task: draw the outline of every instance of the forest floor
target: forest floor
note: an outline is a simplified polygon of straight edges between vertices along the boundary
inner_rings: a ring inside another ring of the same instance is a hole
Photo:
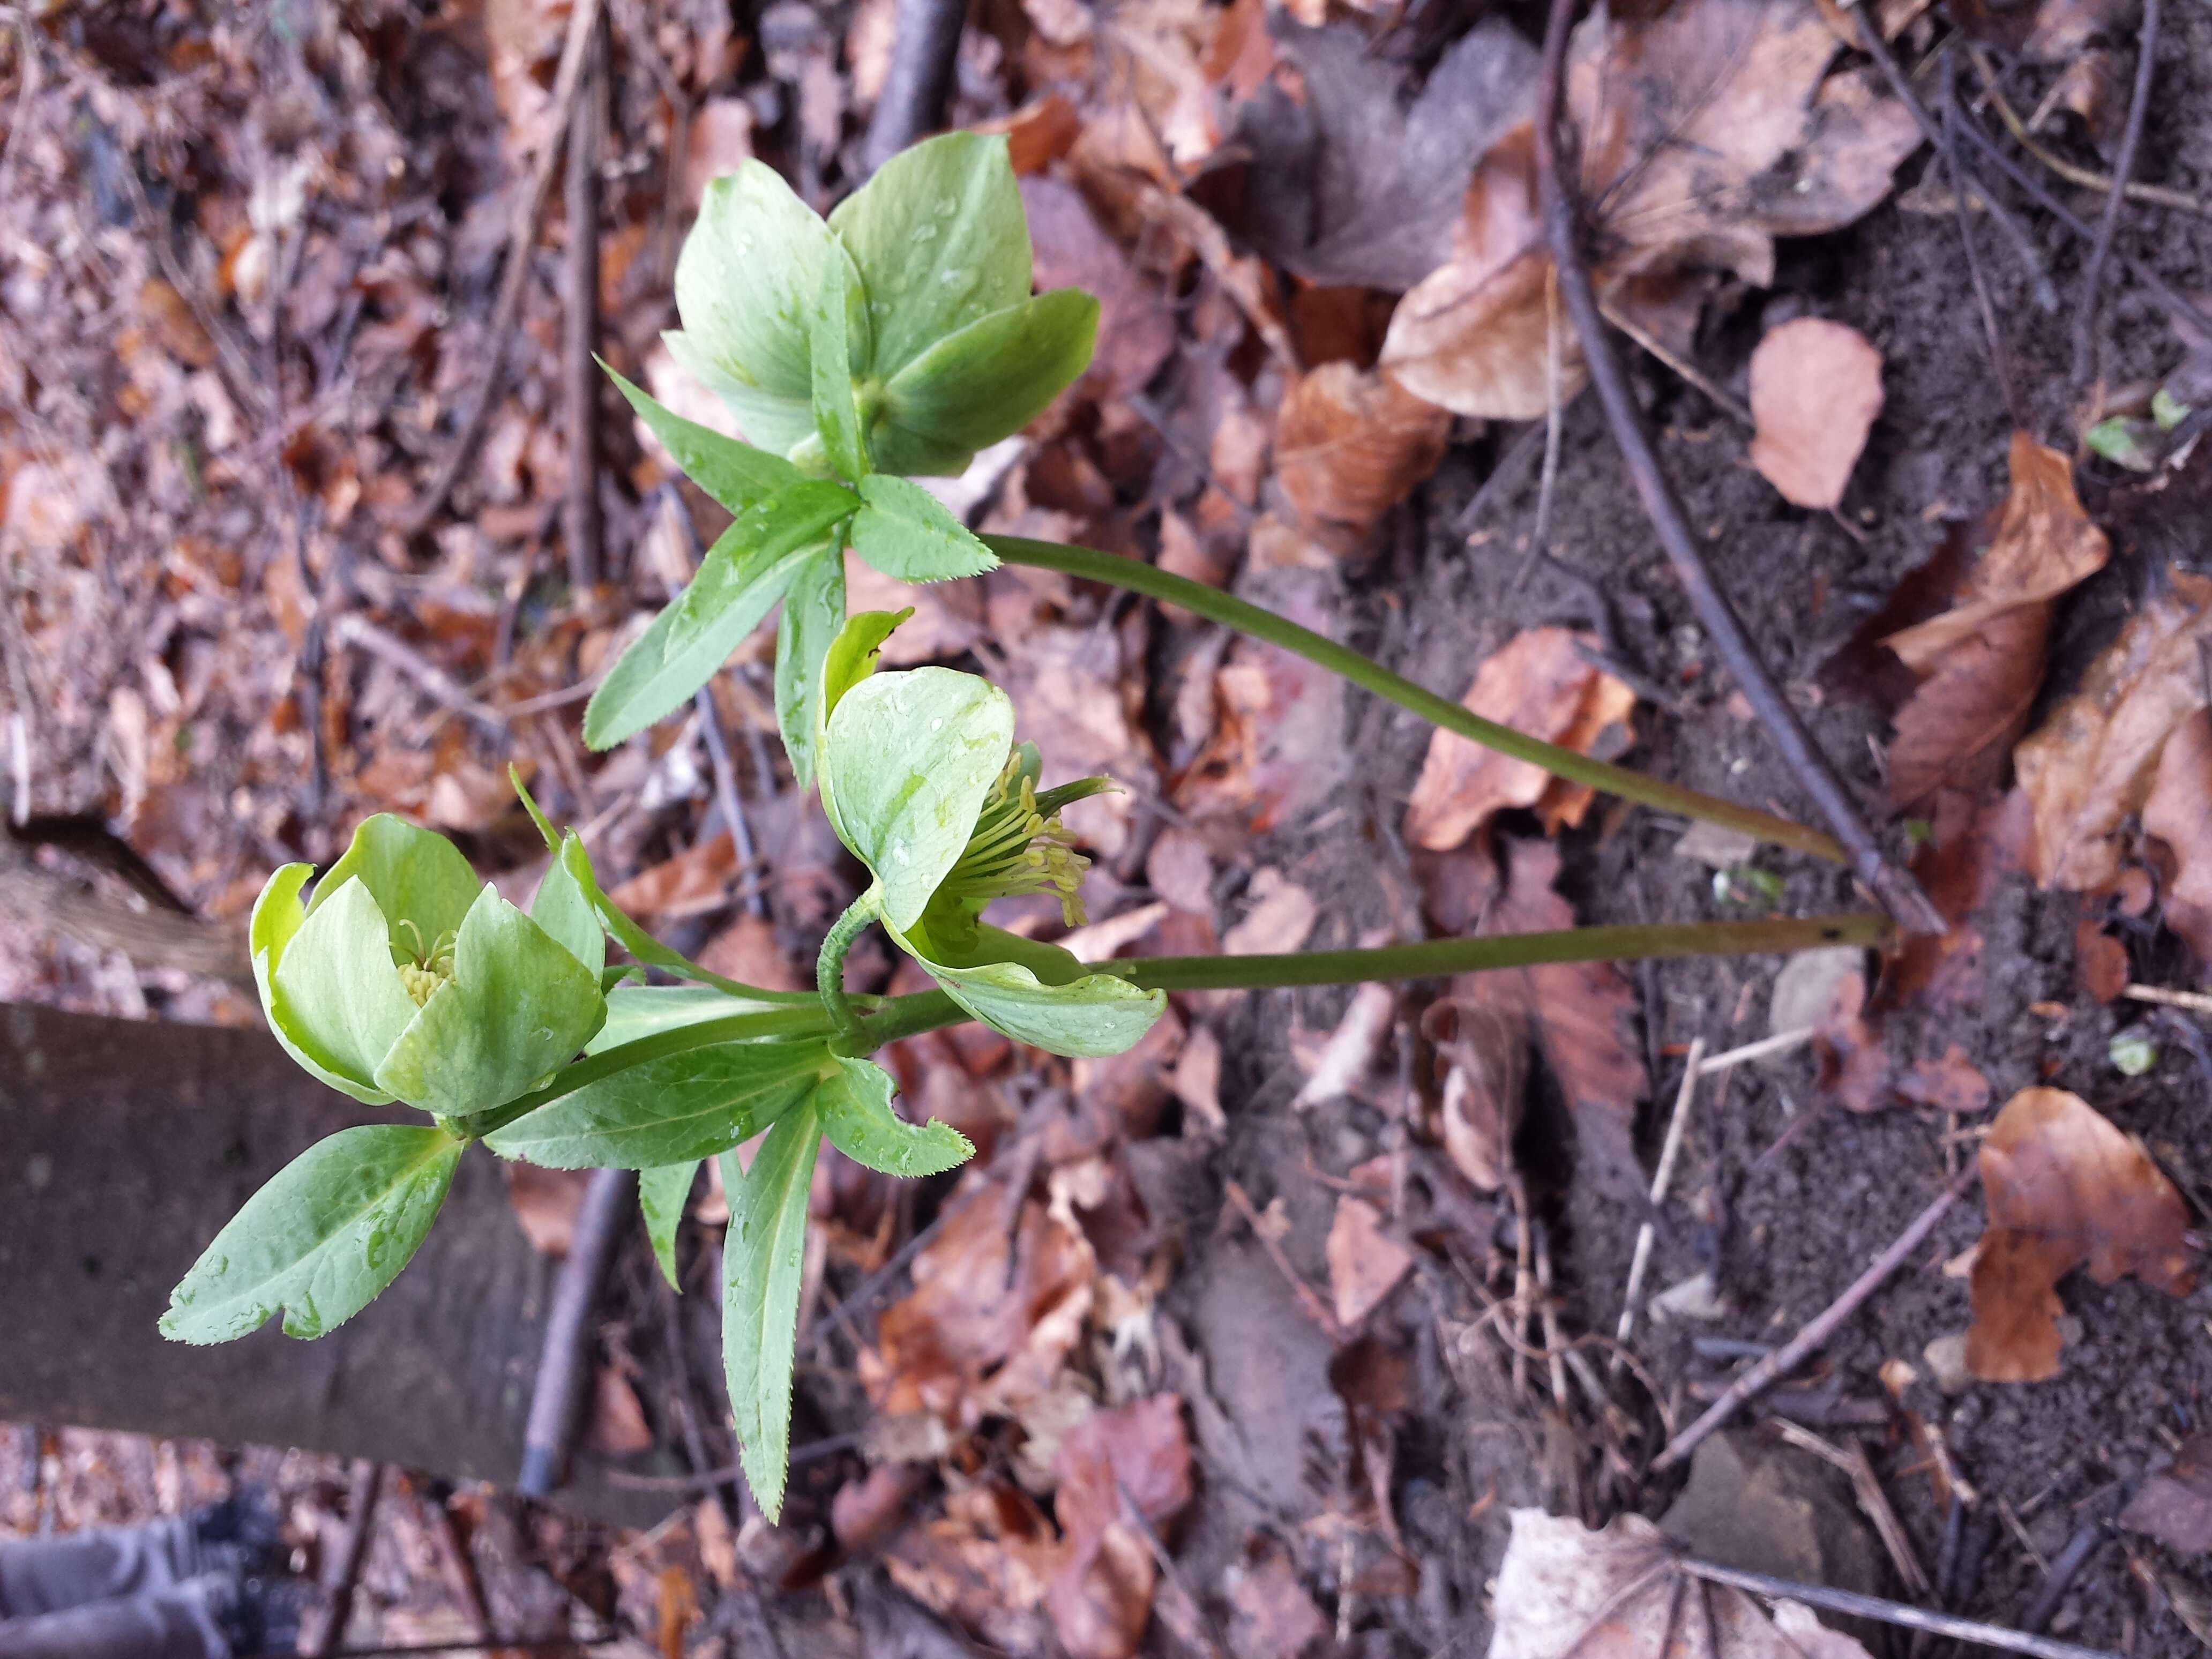
[[[718,1188],[695,1195],[676,1345],[642,1237],[626,1246],[603,1305],[592,1444],[674,1506],[659,1528],[620,1535],[425,1474],[386,1484],[353,1642],[457,1641],[589,1607],[667,1659],[772,1625],[787,1652],[1439,1656],[1559,1652],[1596,1569],[1500,1581],[1519,1513],[1660,1518],[1689,1556],[2148,1656],[2212,1641],[2212,1346],[2195,1260],[2212,1182],[2212,456],[2161,429],[2212,398],[2212,13],[2169,4],[2133,173],[2167,198],[2127,201],[2093,287],[2089,243],[1957,133],[1969,125],[2094,228],[2134,101],[2140,3],[1878,8],[1950,145],[1928,146],[1836,10],[1803,0],[1678,0],[1583,27],[1568,81],[1601,285],[1657,351],[1632,350],[1628,378],[1712,570],[1769,669],[1949,929],[1888,951],[1548,968],[1409,987],[1188,994],[1130,1055],[1066,1063],[965,1029],[899,1045],[903,1099],[977,1142],[970,1169],[901,1184],[825,1152],[816,1188],[791,1500],[775,1528],[686,1461],[682,1401],[717,1389]],[[544,868],[505,777],[513,762],[641,921],[720,972],[797,988],[857,875],[776,754],[766,628],[696,709],[604,756],[584,750],[580,691],[688,574],[722,520],[598,387],[596,530],[579,530],[564,319],[579,296],[565,186],[531,204],[571,0],[133,4],[17,11],[1,48],[0,301],[0,996],[125,1017],[259,1024],[240,931],[270,868],[334,855],[362,814],[394,810],[453,834],[485,877],[524,894]],[[1079,283],[1104,303],[1097,362],[1067,398],[946,490],[978,528],[1106,547],[1265,602],[1490,716],[1689,787],[1815,821],[1655,536],[1560,313],[1531,204],[1538,7],[986,0],[961,43],[949,120],[1011,136],[1044,287]],[[1054,775],[1109,772],[1123,790],[1069,815],[1095,860],[1084,945],[1095,955],[1322,949],[1430,935],[1863,908],[1846,872],[1550,783],[1200,618],[1028,569],[912,591],[854,567],[853,609],[915,605],[896,659],[975,667],[1007,687]],[[757,155],[825,208],[851,186],[895,45],[890,1],[612,0],[598,52],[596,347],[613,367],[707,419],[662,346],[674,257],[705,179]],[[173,1512],[243,1482],[281,1497],[311,1572],[342,1524],[343,1466],[304,1454],[158,1443],[40,1425],[0,1440],[0,1524],[27,1530]],[[1662,1452],[1738,1377],[1819,1316],[1950,1187],[1962,1193],[1825,1342],[1687,1458]],[[581,1179],[516,1170],[517,1217],[543,1248],[563,1249]],[[494,302],[516,225],[533,262],[508,338]],[[489,386],[481,450],[441,489],[459,433]],[[865,943],[852,982],[909,983]]]

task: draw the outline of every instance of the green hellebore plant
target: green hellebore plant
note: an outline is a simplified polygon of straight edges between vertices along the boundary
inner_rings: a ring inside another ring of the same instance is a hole
[[[563,864],[556,862],[527,915],[476,878],[464,856],[445,838],[382,813],[362,822],[346,852],[301,902],[311,865],[289,864],[272,874],[252,910],[249,949],[265,1016],[285,1049],[319,1080],[369,1105],[397,1100],[445,1118],[494,1107],[536,1088],[581,1049],[604,1022],[605,938],[590,902]]]
[[[884,641],[908,612],[856,615],[831,645],[823,668],[822,729],[817,739],[823,807],[839,838],[868,867],[872,883],[825,939],[819,970],[821,991],[850,1039],[866,1037],[843,999],[841,966],[853,936],[876,920],[963,1010],[1013,1039],[1066,1056],[1121,1054],[1141,1038],[1164,1009],[1164,994],[1089,969],[1065,949],[1021,939],[981,922],[981,910],[997,896],[1055,891],[1070,923],[1082,919],[1079,887],[1084,860],[1072,854],[1058,814],[1066,804],[1111,787],[1098,777],[1038,793],[1039,758],[1033,745],[1014,745],[1012,707],[1004,693],[977,677],[933,666],[877,675],[873,671]]]

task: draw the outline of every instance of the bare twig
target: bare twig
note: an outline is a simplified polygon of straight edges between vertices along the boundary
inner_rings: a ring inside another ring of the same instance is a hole
[[[1823,1312],[1807,1324],[1796,1337],[1747,1371],[1705,1413],[1669,1442],[1652,1465],[1655,1473],[1682,1462],[1697,1445],[1723,1425],[1744,1403],[1821,1348],[1838,1328],[1906,1261],[1980,1176],[1978,1163],[1960,1175]]]
[[[1855,800],[1753,647],[1731,603],[1714,580],[1658,459],[1601,313],[1578,241],[1575,208],[1559,157],[1559,125],[1572,0],[1552,0],[1534,138],[1547,237],[1564,299],[1619,448],[1651,522],[1705,629],[1802,787],[1810,794],[1849,854],[1854,872],[1899,924],[1910,931],[1941,933],[1942,919],[1910,873],[1887,859]]]
[[[571,125],[589,46],[595,37],[601,0],[575,0],[550,99],[551,118],[544,147],[533,162],[530,184],[519,199],[510,229],[507,258],[489,331],[486,356],[481,366],[477,398],[435,478],[401,524],[404,536],[419,535],[439,515],[459,478],[472,460],[485,434],[503,380],[505,359],[527,283],[537,234],[555,168],[564,148],[562,137]]]
[[[2132,982],[2124,988],[2123,994],[2130,1000],[2174,1007],[2212,1016],[2212,994],[2174,990]]]
[[[1812,1607],[2044,1659],[2117,1659],[2108,1652],[1861,1594],[1793,1582],[1755,1572],[1686,1559],[1678,1563],[1680,1571],[1693,1578],[1773,1599],[1785,1599]]]
[[[1616,1334],[1617,1346],[1609,1375],[1617,1378],[1621,1368],[1620,1356],[1633,1334],[1643,1285],[1656,1242],[1656,1213],[1667,1195],[1685,1136],[1698,1078],[1702,1075],[1705,1040],[1700,1034],[1692,1042],[1649,1194],[1653,1215],[1646,1218],[1638,1230]]]
[[[895,0],[893,52],[863,145],[864,166],[872,173],[905,148],[942,126],[967,9],[965,0]]]
[[[2099,355],[2095,329],[2104,277],[2126,199],[2124,189],[2107,192],[2087,266],[2074,337],[2073,378],[2077,388],[2087,388],[2096,379]],[[2160,0],[2143,0],[2136,70],[2129,110],[2114,164],[2114,179],[2124,185],[2132,177],[2152,95],[2161,12]]]
[[[890,1260],[866,1278],[824,1318],[814,1322],[801,1338],[799,1351],[802,1357],[812,1354],[835,1332],[874,1303],[936,1236],[951,1211],[943,1209],[936,1218],[914,1236]]]
[[[1968,43],[1966,50],[1984,82],[1984,95],[2014,141],[2029,155],[2063,181],[2102,195],[2112,190],[2112,177],[2068,161],[2040,143],[2008,100],[1982,48]],[[2212,205],[2183,191],[2131,179],[2124,188],[2129,199],[2212,218]]]
[[[2021,1620],[2024,1629],[2039,1634],[2051,1621],[2071,1584],[2088,1560],[2109,1538],[2109,1523],[2126,1494],[2125,1486],[2117,1487],[2096,1504],[2048,1568],[2036,1597]]]
[[[1901,1580],[1911,1593],[1923,1600],[1932,1594],[1932,1586],[1860,1443],[1854,1439],[1847,1450],[1786,1419],[1775,1419],[1771,1426],[1782,1439],[1822,1459],[1850,1480],[1860,1506],[1874,1527]]]
[[[594,1171],[586,1191],[567,1256],[556,1282],[548,1317],[526,1427],[523,1461],[515,1489],[525,1497],[544,1498],[563,1483],[568,1453],[591,1376],[592,1315],[606,1270],[635,1203],[635,1172],[625,1170],[604,1169]]]
[[[563,273],[563,390],[568,448],[564,528],[570,586],[580,596],[599,581],[602,568],[602,527],[599,507],[599,372],[594,356],[599,322],[599,252],[598,233],[599,213],[599,163],[608,61],[604,30],[593,28],[568,128],[564,196],[568,242]]]
[[[1702,1076],[1727,1071],[1738,1065],[1784,1053],[1809,1042],[1817,1033],[1817,1028],[1803,1027],[1777,1033],[1768,1037],[1703,1059],[1696,1068]]]
[[[471,720],[495,738],[506,737],[507,722],[501,713],[475,699],[446,673],[404,641],[356,612],[346,612],[334,618],[328,632],[339,641],[380,659],[410,678],[428,696],[451,712]]]
[[[1987,276],[1980,258],[1967,203],[1970,176],[1959,158],[1958,131],[1961,119],[1956,88],[1955,59],[1947,58],[1944,65],[1943,106],[1942,152],[1952,188],[1955,216],[1965,257],[1991,356],[1993,369],[2012,424],[2016,428],[2022,424],[2022,407],[2019,400]]]
[[[324,1598],[311,1628],[301,1631],[298,1651],[307,1659],[331,1659],[350,1616],[354,1595],[366,1558],[373,1528],[373,1517],[385,1475],[384,1465],[374,1459],[359,1459],[352,1465],[349,1486],[346,1528],[324,1586]]]

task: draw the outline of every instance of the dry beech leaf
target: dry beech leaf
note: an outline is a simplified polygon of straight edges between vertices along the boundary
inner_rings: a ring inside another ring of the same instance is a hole
[[[698,952],[697,961],[708,970],[748,984],[775,990],[800,990],[809,988],[810,979],[801,974],[777,944],[774,925],[765,917],[744,911]]]
[[[1010,160],[1017,175],[1039,174],[1066,155],[1081,131],[1081,122],[1074,108],[1064,94],[1054,90],[1006,116],[976,125],[975,131],[1003,134],[1007,137]]]
[[[2097,1002],[2109,1004],[2119,996],[2131,976],[2126,949],[2120,940],[2104,932],[2094,915],[2084,915],[2077,923],[2075,932],[2075,979],[2078,988]]]
[[[1173,782],[1175,807],[1192,821],[1234,817],[1256,835],[1292,819],[1334,791],[1352,764],[1344,737],[1344,682],[1305,659],[1261,641],[1238,637],[1218,667],[1210,673],[1212,734]],[[1298,623],[1327,634],[1335,623],[1320,580],[1299,572],[1283,572],[1257,597]]]
[[[1341,1018],[1315,1058],[1310,1074],[1291,1103],[1298,1109],[1352,1095],[1371,1073],[1393,1027],[1398,1000],[1395,987],[1371,981],[1356,988]]]
[[[2011,441],[2009,493],[1990,528],[1988,542],[1950,609],[1889,636],[1885,642],[1919,682],[1895,719],[1896,735],[1889,753],[1891,797],[1899,806],[1917,803],[1945,785],[1977,792],[1998,780],[2042,682],[2054,600],[2105,565],[2108,540],[2087,518],[2073,487],[2069,459],[2016,430]]]
[[[526,1163],[513,1162],[501,1164],[507,1174],[509,1200],[521,1229],[535,1249],[556,1259],[564,1258],[570,1248],[589,1176],[589,1171],[544,1170]]]
[[[1865,1649],[1850,1637],[1820,1624],[1810,1610],[1793,1601],[1776,1601],[1771,1616],[1748,1595],[1729,1586],[1691,1584],[1674,1568],[1668,1544],[1654,1523],[1633,1514],[1621,1515],[1601,1531],[1589,1531],[1575,1517],[1555,1517],[1535,1510],[1514,1510],[1506,1554],[1498,1567],[1492,1603],[1497,1620],[1487,1659],[1553,1659],[1578,1651],[1589,1659],[1690,1659],[1701,1653],[1711,1659],[1870,1659]]]
[[[2166,588],[2136,614],[2089,667],[2080,687],[2014,752],[2021,787],[2033,805],[2035,830],[2031,868],[2041,884],[2081,891],[2099,890],[2118,878],[2121,864],[2120,833],[2125,820],[2145,811],[2172,733],[2207,706],[2203,653],[2212,647],[2212,579],[2173,571]],[[2176,770],[2186,765],[2185,749]]]
[[[1036,281],[1041,289],[1074,285],[1092,293],[1100,302],[1097,353],[1081,383],[1100,395],[1124,396],[1142,388],[1173,351],[1176,338],[1176,316],[1157,284],[1133,269],[1119,245],[1102,228],[1079,191],[1058,179],[1034,176],[1022,179],[1022,195],[1034,248]]]
[[[1248,890],[1249,907],[1242,919],[1222,935],[1221,950],[1224,955],[1239,956],[1288,953],[1301,949],[1318,917],[1318,905],[1310,892],[1288,879],[1279,870],[1269,866],[1254,874]]]
[[[1339,1325],[1347,1330],[1355,1327],[1389,1295],[1413,1265],[1412,1252],[1382,1231],[1382,1216],[1374,1206],[1361,1198],[1340,1196],[1326,1248],[1334,1314]]]
[[[1423,1016],[1423,1032],[1434,1046],[1443,1071],[1438,1128],[1447,1155],[1477,1192],[1498,1192],[1512,1172],[1511,1143],[1522,1121],[1528,1036],[1525,1019],[1460,999],[1445,998],[1431,1005]]]
[[[643,921],[672,919],[719,907],[727,901],[737,864],[732,838],[725,830],[626,880],[607,895],[610,902],[632,917]]]
[[[609,1364],[598,1366],[586,1443],[590,1450],[599,1456],[612,1459],[629,1457],[651,1449],[655,1443],[635,1389],[620,1370]]]
[[[1826,510],[1837,507],[1883,402],[1881,354],[1856,331],[1843,324],[1819,318],[1799,318],[1768,331],[1751,356],[1748,397],[1757,428],[1749,454],[1754,466],[1788,501],[1799,507]]]
[[[1963,790],[1940,789],[1931,807],[1932,834],[1911,861],[1913,872],[1948,927],[1942,935],[1915,935],[1899,942],[1883,976],[1883,1001],[1886,1007],[1913,1003],[1962,1007],[1978,1006],[1981,997],[1983,938],[1972,917],[1995,897],[2005,877],[2023,868],[2031,827],[2027,800],[2018,788],[1992,801],[1979,801]]]
[[[2157,778],[2141,815],[2144,832],[2163,842],[2174,864],[2174,875],[2166,890],[2162,919],[2166,927],[2188,944],[2201,963],[2212,963],[2212,714],[2201,709],[2176,726],[2162,749]]]
[[[2140,1146],[2079,1097],[2063,1090],[2039,1087],[2021,1091],[2005,1104],[1984,1141],[1979,1158],[1989,1221],[1974,1262],[1971,1283],[1972,1317],[1966,1340],[1967,1369],[1984,1382],[2037,1382],[2057,1375],[2063,1339],[2056,1321],[2063,1310],[2055,1286],[2069,1272],[2085,1264],[2099,1283],[2110,1285],[2126,1273],[2175,1296],[2186,1295],[2195,1284],[2186,1237],[2190,1216],[2182,1198]]]
[[[1589,633],[1548,626],[1523,631],[1480,665],[1462,704],[1472,713],[1533,736],[1589,754],[1603,741],[1615,753],[1626,747],[1635,695],[1626,684],[1589,663],[1576,647],[1596,642]],[[1423,769],[1408,802],[1403,832],[1413,845],[1441,852],[1460,845],[1503,809],[1534,807],[1551,830],[1579,823],[1594,797],[1590,788],[1559,780],[1532,763],[1513,759],[1441,728],[1432,734]]]
[[[1917,1060],[1896,1085],[1896,1092],[1919,1105],[1965,1115],[1978,1115],[1989,1107],[1992,1091],[1988,1079],[1972,1062],[1962,1048],[1954,1042],[1939,1058]]]
[[[1432,472],[1447,447],[1451,413],[1405,390],[1387,374],[1361,370],[1348,362],[1328,362],[1293,383],[1284,398],[1276,433],[1277,476],[1291,501],[1307,519],[1363,532]]]
[[[1063,1532],[1061,1559],[1047,1588],[1044,1601],[1061,1644],[1073,1659],[1129,1659],[1136,1651],[1151,1613],[1158,1570],[1149,1541],[1130,1510],[1153,1528],[1169,1522],[1189,1501],[1191,1455],[1178,1395],[1160,1394],[1111,1409],[1094,1412],[1067,1433],[1052,1462],[1057,1486],[1054,1510]]]

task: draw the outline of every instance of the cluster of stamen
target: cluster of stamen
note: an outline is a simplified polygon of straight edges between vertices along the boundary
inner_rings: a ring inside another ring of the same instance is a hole
[[[1035,782],[1017,756],[1009,761],[986,800],[963,854],[939,890],[950,896],[987,902],[995,898],[1050,891],[1058,896],[1066,926],[1080,926],[1088,919],[1079,889],[1090,860],[1073,851],[1074,838],[1063,826],[1057,811],[1048,818],[1037,810]]]
[[[417,1007],[423,1006],[440,986],[453,976],[454,964],[453,955],[458,936],[456,930],[449,930],[425,947],[420,930],[413,921],[403,919],[398,926],[413,935],[415,943],[410,960],[398,963],[397,969],[404,989]]]

